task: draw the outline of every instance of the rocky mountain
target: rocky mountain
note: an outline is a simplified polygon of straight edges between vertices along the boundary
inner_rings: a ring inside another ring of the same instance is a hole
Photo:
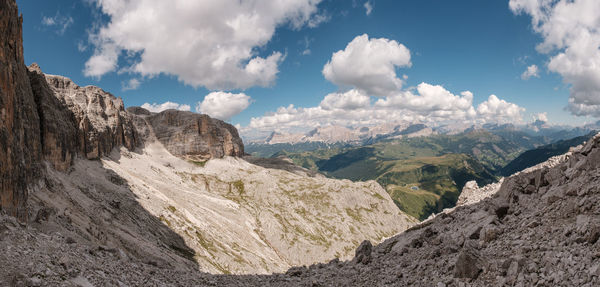
[[[481,186],[496,181],[500,169],[521,153],[546,142],[546,138],[530,136],[523,132],[504,126],[490,131],[483,129],[471,129],[465,132],[456,134],[437,134],[426,136],[381,139],[372,144],[358,146],[346,145],[335,145],[323,146],[307,151],[280,151],[272,156],[288,158],[298,165],[335,178],[355,180],[375,180],[383,186],[401,210],[419,219],[426,219],[429,215],[454,206],[465,183],[475,179]],[[406,134],[426,130],[425,125],[406,128]],[[293,148],[297,146],[291,145],[281,148]]]
[[[145,141],[152,141],[157,140],[173,155],[187,159],[197,161],[204,161],[213,158],[221,158],[225,156],[235,156],[239,157],[244,155],[244,147],[241,139],[238,134],[237,129],[231,125],[219,120],[210,118],[209,116],[190,112],[174,110],[169,110],[158,113],[152,113],[140,107],[129,107],[128,111],[135,115],[134,120],[135,128],[141,135]]]
[[[28,68],[23,63],[20,19],[14,0],[0,0],[0,73],[0,108],[2,120],[0,124],[0,175],[1,185],[0,225],[1,257],[0,285],[86,285],[91,275],[92,267],[113,266],[121,271],[138,264],[157,267],[185,273],[204,272],[232,274],[281,272],[292,266],[310,264],[336,258],[349,259],[362,240],[381,241],[415,224],[417,220],[399,211],[387,194],[376,182],[354,182],[330,179],[284,161],[245,157],[243,144],[234,126],[204,115],[171,110],[155,113],[136,107],[125,109],[122,100],[97,87],[80,87],[66,77],[45,74],[35,63]],[[13,221],[7,215],[16,216],[20,221]],[[93,284],[107,285],[102,279]]]

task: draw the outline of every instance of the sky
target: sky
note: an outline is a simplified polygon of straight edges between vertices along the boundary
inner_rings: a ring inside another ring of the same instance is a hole
[[[296,132],[327,125],[361,126],[403,121],[420,122],[435,125],[450,123],[526,123],[537,119],[556,124],[579,125],[596,121],[600,114],[600,0],[471,0],[449,1],[427,0],[241,0],[172,0],[116,0],[46,1],[16,0],[23,15],[24,48],[26,64],[37,62],[45,73],[67,76],[80,86],[95,85],[123,99],[126,106],[142,106],[155,112],[169,108],[205,113],[236,125],[244,135],[257,134],[273,131]]]

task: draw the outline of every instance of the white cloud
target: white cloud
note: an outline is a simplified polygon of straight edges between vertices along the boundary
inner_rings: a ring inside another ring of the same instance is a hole
[[[198,103],[196,107],[196,112],[207,114],[212,117],[223,120],[227,120],[245,110],[250,104],[250,97],[243,93],[238,94],[222,92],[212,92],[206,96],[203,101]]]
[[[569,108],[572,113],[579,116],[590,115],[600,118],[600,1],[594,0],[510,0],[509,7],[516,14],[524,13],[531,15],[533,30],[542,36],[543,41],[536,47],[539,52],[548,54],[550,58],[548,69],[561,75],[565,83],[571,84],[569,103]]]
[[[296,131],[306,131],[309,127],[333,125],[346,126],[363,126],[376,125],[394,122],[417,122],[426,123],[433,126],[459,121],[467,123],[504,122],[519,122],[524,109],[516,105],[499,99],[493,95],[475,109],[472,104],[473,94],[467,90],[459,95],[455,95],[440,86],[421,83],[414,91],[400,91],[393,95],[379,99],[371,105],[369,98],[355,89],[349,91],[345,93],[335,93],[326,95],[319,106],[306,108],[293,106],[281,107],[260,117],[253,117],[247,127],[242,128],[242,133],[249,133],[277,131],[285,132]]]
[[[375,105],[382,107],[407,109],[421,112],[425,114],[436,111],[440,112],[445,111],[446,113],[457,114],[461,116],[470,114],[472,116],[474,112],[472,110],[472,101],[473,97],[472,93],[467,91],[462,93],[462,97],[451,93],[440,85],[431,85],[426,83],[422,83],[417,86],[418,95],[410,91],[404,91],[378,100]]]
[[[99,78],[103,75],[111,71],[114,71],[117,67],[117,62],[120,54],[120,50],[113,44],[108,43],[96,48],[94,55],[85,63],[84,76]]]
[[[191,107],[188,105],[184,104],[180,104],[168,101],[167,102],[160,104],[154,103],[152,104],[148,103],[144,103],[141,107],[151,112],[153,112],[157,113],[165,110],[172,109],[183,111],[190,111]]]
[[[370,96],[386,96],[400,89],[403,83],[402,79],[397,77],[395,69],[398,67],[411,67],[411,60],[410,51],[403,45],[395,41],[382,38],[369,39],[368,34],[355,37],[344,49],[334,53],[331,59],[324,67],[322,72],[326,79],[342,87],[352,87],[363,91]]]
[[[370,15],[373,9],[373,7],[371,3],[369,2],[371,1],[368,1],[364,3],[364,7],[366,10],[366,15]]]
[[[53,27],[57,28],[56,33],[62,36],[65,32],[74,22],[73,18],[70,16],[63,16],[58,12],[52,17],[43,16],[41,22],[43,26],[52,27]]]
[[[351,110],[367,107],[370,105],[370,98],[359,91],[354,89],[353,89],[344,93],[331,93],[324,97],[320,104],[320,107],[326,110],[338,109]]]
[[[533,77],[539,78],[539,73],[537,65],[529,65],[526,70],[522,73],[521,78],[523,80],[527,80]]]
[[[317,6],[320,0],[283,0],[279,1],[263,0],[248,1],[230,0],[213,1],[207,0],[188,1],[138,0],[123,1],[109,0],[97,0],[97,5],[110,19],[109,23],[90,34],[90,42],[95,48],[94,54],[86,63],[84,73],[88,76],[98,77],[118,69],[119,56],[131,54],[138,56],[132,65],[120,69],[146,76],[152,76],[163,73],[176,76],[180,81],[195,87],[204,86],[210,89],[243,89],[255,86],[269,86],[275,81],[278,71],[278,65],[284,58],[283,54],[277,51],[258,53],[258,48],[263,47],[270,41],[277,27],[289,24],[294,30],[305,26],[315,26],[328,19],[326,15],[317,13]]]
[[[141,84],[141,81],[135,78],[133,78],[129,80],[129,81],[121,83],[122,87],[122,91],[134,90],[138,89]]]
[[[547,112],[541,112],[543,113],[538,113],[533,115],[533,121],[534,121],[548,122]]]
[[[499,99],[494,95],[490,95],[487,101],[483,102],[477,106],[477,113],[480,118],[487,122],[512,122],[510,123],[519,122],[522,120],[522,113],[526,110],[513,103],[505,102],[507,101]]]

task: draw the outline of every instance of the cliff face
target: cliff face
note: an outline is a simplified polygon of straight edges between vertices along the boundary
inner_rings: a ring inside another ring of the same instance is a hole
[[[28,192],[39,172],[39,161],[41,153],[41,140],[39,134],[39,119],[24,62],[22,44],[22,18],[18,16],[18,10],[14,1],[8,0],[0,0],[0,209],[21,219],[27,219],[27,212],[25,208]]]
[[[70,167],[75,157],[77,150],[78,132],[75,123],[75,119],[73,113],[57,98],[48,85],[38,66],[34,64],[29,69],[28,73],[37,108],[40,121],[40,135],[42,147],[43,158],[51,163],[58,170],[65,171]]]
[[[51,92],[63,107],[67,108],[72,115],[73,124],[77,131],[77,150],[88,159],[97,159],[110,153],[114,147],[124,146],[131,150],[135,148],[136,144],[135,130],[130,115],[125,111],[123,101],[95,86],[80,87],[66,77],[51,75],[45,75],[34,65],[30,68],[32,74],[36,74],[40,79],[44,76],[50,91],[42,83],[40,91],[34,90],[35,94],[39,92],[44,93]]]
[[[145,138],[154,137],[163,144],[168,151],[174,155],[185,159],[198,161],[206,160],[212,158],[221,158],[225,156],[244,156],[244,150],[243,142],[239,136],[236,128],[231,125],[217,119],[213,119],[208,116],[185,111],[169,110],[158,113],[152,113],[140,107],[127,108],[131,114],[135,114],[139,119],[135,121],[136,128]]]

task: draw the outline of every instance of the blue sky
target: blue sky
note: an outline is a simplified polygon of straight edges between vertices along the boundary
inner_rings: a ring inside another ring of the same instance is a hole
[[[542,53],[535,48],[544,41],[544,36],[531,21],[537,11],[509,7],[509,1],[499,1],[370,0],[371,13],[367,15],[364,1],[323,1],[315,5],[311,0],[307,7],[315,9],[304,12],[302,20],[278,19],[273,34],[251,45],[252,56],[240,59],[243,66],[253,57],[267,58],[275,52],[281,53],[276,76],[266,87],[253,79],[250,84],[237,84],[206,88],[205,81],[188,76],[187,84],[178,79],[186,78],[185,71],[195,71],[193,66],[177,73],[160,71],[151,75],[124,69],[141,60],[143,50],[131,51],[126,57],[127,49],[122,49],[115,70],[92,76],[86,74],[86,63],[103,44],[91,41],[89,36],[116,19],[114,15],[109,15],[93,1],[31,1],[17,0],[19,7],[24,16],[24,43],[26,64],[37,62],[45,73],[65,75],[80,85],[96,85],[122,98],[127,106],[138,106],[147,103],[173,102],[190,106],[192,111],[212,91],[223,91],[235,94],[243,93],[248,101],[247,108],[232,108],[230,122],[247,128],[253,118],[258,118],[281,107],[318,107],[326,95],[361,88],[360,84],[339,85],[339,81],[325,79],[322,71],[325,64],[332,60],[332,54],[345,48],[356,37],[367,33],[369,40],[380,39],[395,41],[410,50],[410,67],[400,65],[394,66],[398,79],[407,76],[397,91],[410,91],[421,84],[440,85],[455,96],[469,90],[473,95],[472,104],[475,109],[491,95],[525,109],[520,114],[524,122],[531,121],[534,114],[546,112],[550,123],[580,124],[593,121],[593,113],[576,118],[567,108],[570,95],[568,80],[574,81],[556,69],[547,69],[551,58],[563,48],[557,47],[554,53]],[[522,75],[531,64],[538,67],[537,75],[523,80]],[[127,90],[123,88],[130,79],[139,79],[139,87]],[[146,26],[141,33],[162,29],[159,22],[158,27]],[[368,95],[372,104],[382,99],[381,95]],[[325,124],[326,116],[319,124]],[[428,118],[432,114],[421,114]]]

